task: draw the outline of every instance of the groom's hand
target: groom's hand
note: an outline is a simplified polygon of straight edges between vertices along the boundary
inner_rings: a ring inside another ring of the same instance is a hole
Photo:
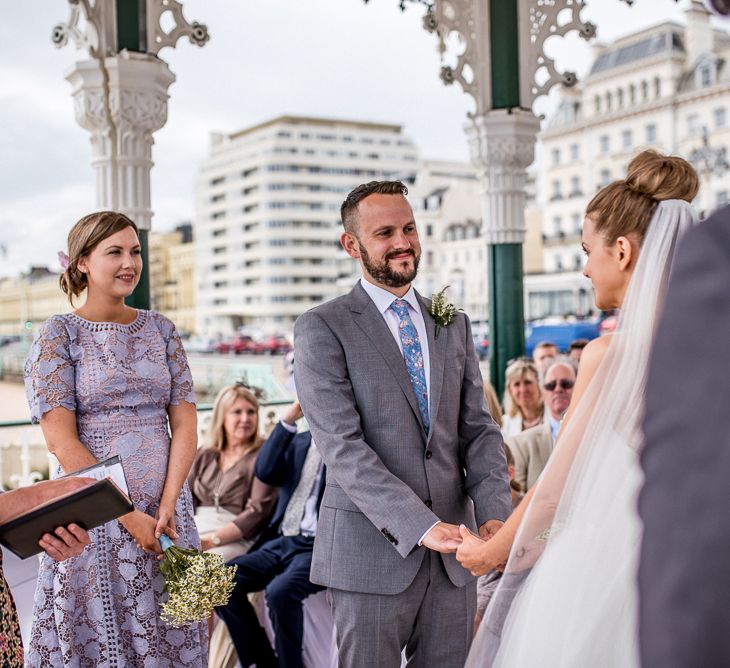
[[[461,543],[461,536],[457,525],[444,522],[440,522],[427,533],[422,542],[422,545],[432,550],[443,553],[454,553]]]
[[[488,540],[492,538],[501,528],[504,524],[504,522],[497,520],[488,520],[481,525],[479,529],[479,536],[484,540]]]

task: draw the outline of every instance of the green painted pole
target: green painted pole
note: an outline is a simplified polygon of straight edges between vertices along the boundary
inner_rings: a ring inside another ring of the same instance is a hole
[[[139,234],[143,267],[139,282],[132,294],[125,299],[126,305],[136,308],[147,310],[151,309],[149,272],[148,231],[140,229]]]
[[[501,397],[504,391],[504,373],[508,360],[523,355],[525,350],[524,331],[522,246],[516,243],[488,245],[489,270],[490,358],[490,373],[493,385]],[[520,78],[518,0],[491,0],[489,8],[490,23],[491,103],[492,109],[512,109],[520,107]]]
[[[522,244],[499,244],[489,246],[489,257],[488,268],[489,276],[490,356],[490,375],[495,389],[501,398],[504,391],[504,372],[508,361],[524,354],[525,347],[524,336]]]
[[[147,0],[116,0],[117,38],[117,52],[125,49],[136,52],[146,52],[147,45],[146,4]],[[139,233],[142,252],[143,268],[139,283],[132,294],[125,300],[128,305],[137,308],[149,310],[151,303],[148,257],[148,230],[140,230]]]

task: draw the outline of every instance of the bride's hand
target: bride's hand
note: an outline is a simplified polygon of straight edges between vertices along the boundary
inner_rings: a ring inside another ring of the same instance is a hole
[[[476,536],[466,526],[460,525],[460,531],[462,542],[456,551],[456,558],[465,569],[469,570],[472,575],[480,576],[496,568],[504,563],[509,555],[502,555],[497,542],[493,540],[485,541]]]

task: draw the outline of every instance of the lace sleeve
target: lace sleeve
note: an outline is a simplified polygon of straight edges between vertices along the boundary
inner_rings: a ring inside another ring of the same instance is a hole
[[[170,405],[178,405],[183,401],[192,404],[196,404],[192,377],[182,342],[175,326],[169,319],[160,316],[163,335],[167,343],[167,363],[171,378]]]
[[[45,413],[60,406],[72,411],[76,411],[75,388],[75,369],[70,353],[70,341],[68,333],[63,324],[53,318],[43,323],[33,342],[26,360],[24,372],[26,389],[32,422],[37,424]]]

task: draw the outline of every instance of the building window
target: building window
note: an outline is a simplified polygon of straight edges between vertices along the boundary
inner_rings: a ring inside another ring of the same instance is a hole
[[[724,128],[727,122],[726,115],[726,109],[723,107],[719,108],[716,108],[713,113],[714,117],[714,123],[716,128]]]
[[[426,225],[426,237],[429,238],[433,236],[433,225],[429,223],[429,224]]]
[[[558,255],[556,256],[555,257],[555,272],[559,272],[563,271],[563,266],[562,257]]]
[[[613,102],[613,98],[611,92],[607,92],[606,95],[606,108],[608,112],[612,111]]]
[[[571,179],[571,188],[570,197],[578,197],[583,195],[580,183],[580,176],[572,176]]]
[[[579,272],[582,268],[583,264],[583,260],[580,254],[575,254],[573,259],[574,261],[574,269]]]
[[[562,227],[562,218],[559,216],[555,216],[553,219],[554,232],[556,236],[563,236]]]
[[[211,216],[212,219],[215,220],[225,217],[225,211],[217,211],[219,212],[214,212]]]
[[[601,112],[601,101],[600,96],[596,95],[594,98],[594,105],[595,111],[597,114]]]
[[[645,126],[646,143],[652,144],[657,142],[657,129],[656,124],[649,124]]]
[[[629,104],[633,105],[636,101],[636,87],[634,84],[630,84],[629,87]]]
[[[210,182],[210,186],[214,186],[222,184],[225,180],[225,176],[223,176],[212,179]]]
[[[700,87],[707,87],[713,84],[712,77],[712,66],[708,63],[701,66],[699,71],[700,83]]]
[[[599,139],[600,152],[604,154],[608,153],[610,150],[610,139],[608,135],[602,135]]]
[[[659,77],[655,77],[654,82],[654,94],[657,99],[661,96],[661,80]]]
[[[610,170],[606,169],[602,169],[600,173],[598,188],[602,188],[609,184],[611,180]]]
[[[554,149],[553,149],[551,153],[552,157],[552,164],[555,165],[559,165],[561,161],[561,153],[560,149],[556,148]]]
[[[617,92],[617,100],[618,108],[623,108],[624,104],[624,93],[623,89],[618,89]]]
[[[622,144],[623,148],[628,149],[632,148],[633,144],[633,134],[631,130],[624,130],[622,133]]]
[[[699,116],[698,114],[689,114],[686,119],[687,125],[687,132],[689,136],[698,136],[701,132],[701,128]]]
[[[647,81],[642,81],[641,83],[642,99],[643,101],[647,101],[649,97],[649,85]]]
[[[552,182],[553,190],[551,201],[560,200],[562,199],[561,186],[560,181],[557,180]]]
[[[581,234],[582,229],[581,220],[581,214],[577,213],[572,214],[573,231],[577,234]]]
[[[571,160],[576,161],[579,159],[579,144],[575,143],[570,145],[570,152]]]

